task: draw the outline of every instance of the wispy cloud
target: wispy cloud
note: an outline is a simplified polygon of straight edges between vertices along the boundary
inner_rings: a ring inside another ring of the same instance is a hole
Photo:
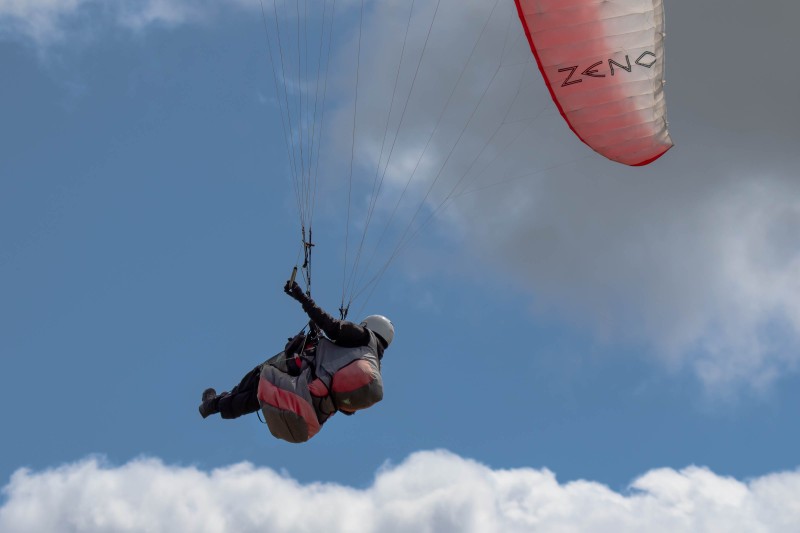
[[[208,3],[203,1],[190,3],[182,0],[147,0],[146,2],[126,3],[119,9],[117,16],[119,23],[126,27],[139,30],[151,25],[156,24],[175,26],[196,20],[205,14],[209,8]]]
[[[472,532],[558,531],[603,532],[717,532],[788,531],[800,521],[800,472],[773,474],[744,482],[717,475],[705,468],[692,467],[679,471],[668,469],[652,470],[634,481],[624,494],[592,481],[559,482],[551,471],[528,469],[495,470],[444,451],[415,453],[401,464],[380,469],[370,487],[357,489],[332,483],[303,484],[267,468],[258,468],[245,463],[206,472],[194,467],[169,466],[156,459],[140,459],[121,466],[111,466],[96,458],[40,472],[18,470],[4,490],[7,500],[0,510],[0,530],[17,532],[184,531],[207,532],[289,531]]]
[[[257,9],[258,2],[243,0],[228,0],[222,3],[206,0],[0,0],[0,32],[7,37],[29,39],[41,47],[64,41],[67,37],[78,34],[94,33],[102,25],[118,26],[137,31],[153,26],[171,27],[207,19],[223,6]]]
[[[39,43],[45,43],[59,38],[63,31],[62,25],[69,19],[78,15],[82,8],[91,3],[97,3],[92,0],[0,0],[0,32],[7,36],[22,36],[30,38]]]

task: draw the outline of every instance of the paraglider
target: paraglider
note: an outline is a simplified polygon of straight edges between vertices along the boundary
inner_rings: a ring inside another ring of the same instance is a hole
[[[520,18],[534,56],[556,106],[574,133],[591,148],[609,159],[632,166],[647,165],[661,156],[673,146],[668,130],[664,92],[664,14],[662,0],[629,0],[618,2],[602,0],[515,0]]]
[[[318,306],[299,286],[294,280],[290,279],[285,286],[284,291],[300,303],[311,321],[309,334],[302,332],[290,340],[283,351],[251,370],[230,392],[218,393],[211,387],[203,392],[199,412],[204,419],[216,413],[228,420],[261,410],[270,431],[275,437],[294,443],[305,442],[318,433],[324,423],[338,411],[348,415],[372,406],[383,399],[383,388],[380,368],[384,352],[394,339],[394,327],[390,320],[380,315],[367,316],[360,324],[334,318]]]
[[[299,221],[300,247],[297,258],[305,291],[294,281],[297,265],[284,290],[301,303],[310,320],[308,329],[291,338],[283,351],[248,372],[236,387],[219,395],[212,387],[203,392],[199,409],[203,419],[216,413],[227,419],[261,411],[273,436],[291,442],[304,442],[313,437],[336,411],[351,414],[382,401],[381,358],[394,337],[394,325],[382,315],[371,315],[358,324],[345,320],[351,304],[360,297],[369,300],[379,280],[403,248],[452,200],[469,191],[465,185],[481,176],[495,175],[491,168],[527,129],[514,123],[536,121],[536,116],[507,121],[521,92],[532,58],[522,46],[517,93],[505,101],[489,129],[480,110],[496,108],[487,96],[516,63],[503,61],[512,46],[507,32],[502,48],[486,36],[501,0],[496,0],[479,30],[470,34],[471,49],[450,78],[441,76],[436,61],[429,61],[429,42],[437,27],[441,0],[431,3],[409,2],[403,44],[397,43],[397,70],[388,69],[383,76],[361,73],[365,2],[361,0],[358,16],[344,17],[348,24],[357,24],[357,32],[351,30],[354,69],[349,78],[354,81],[352,105],[347,97],[337,100],[339,115],[350,116],[331,137],[351,139],[346,193],[342,261],[344,265],[340,319],[334,319],[311,299],[312,230],[328,97],[328,74],[334,44],[336,0],[324,0],[315,9],[299,2],[274,0],[261,8],[267,48],[288,161],[286,171],[292,179]],[[660,0],[515,0],[517,15],[553,101],[570,128],[585,143],[607,159],[634,166],[647,165],[672,147],[667,125],[664,95],[663,7]],[[418,80],[426,69],[447,94],[427,131],[400,134],[408,126],[407,111],[415,102],[429,118],[431,102]],[[358,103],[361,80],[387,84],[374,93],[388,96],[386,117],[375,116],[373,106]],[[356,145],[359,129],[365,127],[364,108],[371,109],[368,123],[385,121],[385,126],[368,136],[375,145],[358,170]],[[387,174],[392,174],[397,199],[393,209],[376,210]],[[370,256],[366,253],[367,234],[378,211],[389,215]],[[472,104],[461,102],[459,89],[468,82],[470,68],[487,76],[467,93],[474,96]],[[368,180],[372,174],[372,186],[359,209],[352,208],[354,183]],[[492,76],[478,60],[488,52],[476,53],[483,43],[498,60]],[[508,29],[515,18],[511,4],[504,4]],[[516,127],[518,133],[501,147],[496,142]],[[409,213],[410,221],[390,230],[390,223]],[[423,187],[409,187],[413,177],[425,174]],[[358,246],[351,252],[350,228],[360,231],[352,240]],[[420,46],[411,46],[415,35],[426,35]],[[405,86],[400,82],[402,72],[413,73]],[[412,148],[399,148],[406,136]],[[464,161],[454,162],[458,154],[467,153]],[[387,261],[373,261],[381,251]],[[419,201],[407,200],[410,194],[419,194]],[[440,137],[448,135],[456,140],[444,142]],[[394,239],[395,245],[385,243],[384,237]],[[449,118],[457,127],[446,127]],[[411,31],[416,20],[423,24]],[[363,216],[351,221],[351,213]],[[405,3],[390,8],[405,9]]]

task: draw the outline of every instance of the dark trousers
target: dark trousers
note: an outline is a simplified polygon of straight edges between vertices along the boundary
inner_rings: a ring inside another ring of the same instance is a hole
[[[258,411],[260,407],[257,395],[260,376],[262,365],[259,365],[244,376],[238,385],[233,388],[230,392],[220,397],[218,405],[221,416],[226,419],[232,419],[240,416]]]

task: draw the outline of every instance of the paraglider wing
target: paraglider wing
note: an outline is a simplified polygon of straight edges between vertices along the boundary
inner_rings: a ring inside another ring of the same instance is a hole
[[[664,61],[664,17],[662,0],[515,0],[521,21],[540,70],[559,110],[575,134],[586,144],[605,157],[624,164],[635,166],[645,165],[657,159],[672,147],[667,125],[663,85]]]

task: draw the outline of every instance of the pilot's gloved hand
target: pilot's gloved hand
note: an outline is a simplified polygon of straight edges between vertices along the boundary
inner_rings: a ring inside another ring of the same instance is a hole
[[[289,296],[302,303],[306,298],[305,294],[301,288],[295,281],[290,280],[285,283],[284,290]]]

